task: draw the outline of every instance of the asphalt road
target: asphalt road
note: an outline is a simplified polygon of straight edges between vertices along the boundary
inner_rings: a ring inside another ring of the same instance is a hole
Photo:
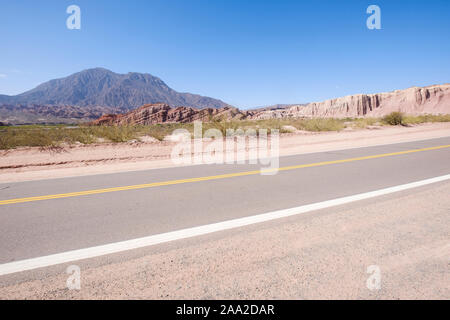
[[[265,176],[259,174],[122,191],[86,195],[57,199],[0,205],[0,264],[142,237],[202,225],[274,211],[366,192],[449,174],[450,170],[450,148],[439,149],[363,160],[282,171],[275,175]],[[82,191],[233,173],[260,169],[260,165],[201,165],[195,166],[101,175],[14,183],[0,183],[0,201],[20,198]],[[450,144],[450,137],[423,141],[285,157],[280,158],[280,167],[346,159]]]

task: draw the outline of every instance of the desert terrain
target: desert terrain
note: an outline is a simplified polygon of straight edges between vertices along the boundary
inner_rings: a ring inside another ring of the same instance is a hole
[[[271,0],[255,1],[83,1],[73,2],[21,0],[1,2],[0,19],[3,29],[0,57],[0,303],[9,304],[16,315],[19,300],[140,300],[150,318],[208,319],[233,317],[285,319],[301,317],[308,300],[450,300],[450,41],[450,1],[326,1]],[[321,314],[316,303],[311,303],[313,314]]]

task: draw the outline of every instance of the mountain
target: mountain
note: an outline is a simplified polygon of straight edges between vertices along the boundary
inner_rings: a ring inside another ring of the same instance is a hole
[[[229,105],[220,100],[189,93],[180,93],[170,88],[160,79],[149,74],[136,73],[118,74],[104,68],[95,68],[82,71],[63,78],[48,81],[31,90],[15,96],[0,95],[0,104],[19,105],[44,105],[94,107],[96,106],[133,109],[145,104],[154,103],[164,103],[174,106],[184,106],[198,108],[223,108]]]
[[[4,104],[9,102],[12,97],[11,96],[3,95],[0,94],[0,104]]]

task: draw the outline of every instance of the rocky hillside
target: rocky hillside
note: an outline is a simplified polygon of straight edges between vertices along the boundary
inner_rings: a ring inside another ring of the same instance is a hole
[[[226,107],[218,109],[213,108],[197,109],[189,107],[179,107],[173,108],[166,104],[147,104],[149,105],[144,105],[137,109],[124,114],[113,114],[105,115],[94,121],[90,124],[97,125],[145,125],[163,123],[183,123],[197,121],[209,121],[215,119],[222,119],[226,120],[235,119],[241,119],[245,118],[246,114],[241,112],[236,108]]]
[[[395,111],[400,111],[406,114],[414,115],[427,114],[450,114],[450,84],[420,88],[416,87],[385,93],[365,95],[361,94],[302,105],[241,111],[235,108],[227,107],[216,109],[211,108],[197,109],[189,107],[179,107],[173,108],[166,104],[148,104],[124,114],[111,114],[105,115],[91,123],[97,125],[121,125],[169,123],[178,122],[182,123],[196,121],[208,121],[212,119],[233,120],[243,119],[254,120],[276,118],[303,117],[309,118],[322,117],[344,118],[349,117],[380,117]]]
[[[355,117],[377,117],[385,115],[395,111],[400,111],[404,113],[413,115],[428,114],[450,114],[450,84],[444,84],[425,87],[414,87],[403,90],[398,90],[386,93],[370,94],[362,94],[352,95],[320,102],[316,102],[305,105],[292,106],[287,108],[276,110],[261,110],[250,111],[249,117],[253,119],[261,119],[291,117],[332,117],[336,118]]]
[[[64,78],[48,81],[31,90],[15,96],[0,95],[0,104],[19,105],[41,105],[64,106],[68,105],[86,107],[105,107],[133,109],[147,103],[164,103],[174,106],[185,106],[197,108],[222,108],[229,105],[219,100],[190,93],[180,93],[170,88],[160,79],[149,74],[136,73],[118,74],[103,68],[96,68],[82,71]]]

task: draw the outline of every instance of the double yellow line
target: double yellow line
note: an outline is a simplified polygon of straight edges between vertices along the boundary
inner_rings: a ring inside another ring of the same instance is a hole
[[[0,205],[4,205],[21,203],[55,199],[74,197],[89,195],[106,193],[130,190],[135,190],[163,186],[206,181],[223,179],[235,177],[247,176],[279,171],[286,171],[304,168],[323,166],[333,164],[345,163],[364,160],[374,159],[420,152],[450,148],[450,145],[443,145],[439,146],[388,153],[338,160],[328,161],[306,164],[283,167],[279,168],[258,170],[217,175],[185,179],[174,180],[126,186],[82,191],[77,192],[57,194],[40,196],[20,198],[5,200],[0,200]]]

